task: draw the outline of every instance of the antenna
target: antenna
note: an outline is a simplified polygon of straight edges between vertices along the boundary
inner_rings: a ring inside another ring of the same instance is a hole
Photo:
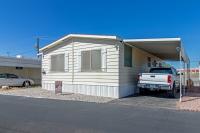
[[[48,37],[46,36],[38,36],[36,37],[36,41],[35,50],[36,48],[38,58],[39,58],[39,54],[40,44],[40,40]]]

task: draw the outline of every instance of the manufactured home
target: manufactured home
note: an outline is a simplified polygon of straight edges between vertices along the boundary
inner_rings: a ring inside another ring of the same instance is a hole
[[[166,64],[162,61],[166,59],[175,60],[179,59],[179,52],[175,49],[180,46],[180,38],[162,39],[122,39],[116,36],[88,35],[70,34],[40,49],[40,51],[42,58],[42,88],[48,90],[56,91],[58,88],[60,92],[78,93],[88,95],[108,97],[119,98],[138,93],[137,84],[137,75],[141,72],[146,72],[152,67],[158,67]],[[185,62],[188,59],[185,53],[181,47],[182,58]],[[175,44],[168,47],[167,43],[172,44]]]
[[[36,85],[40,85],[41,83],[41,60],[37,59],[27,58],[21,57],[23,56],[12,57],[4,56],[0,56],[0,73],[7,73],[14,74],[21,77],[25,78],[32,79]]]

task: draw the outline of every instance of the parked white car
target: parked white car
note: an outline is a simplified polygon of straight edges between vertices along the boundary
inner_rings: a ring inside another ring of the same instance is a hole
[[[152,90],[150,91],[161,90],[165,90],[173,97],[175,97],[176,96],[179,84],[179,78],[180,78],[178,73],[175,68],[171,67],[167,68],[151,68],[149,73],[143,73],[139,74],[138,83],[137,87],[138,85],[140,92],[141,93],[142,93],[146,90]]]
[[[3,74],[0,74],[0,86],[22,86],[27,87],[33,85],[34,85],[34,81],[30,79],[22,78],[14,74],[5,73],[1,73]]]

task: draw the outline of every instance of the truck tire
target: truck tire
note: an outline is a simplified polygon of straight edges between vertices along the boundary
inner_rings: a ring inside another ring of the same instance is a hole
[[[139,88],[139,93],[140,95],[144,95],[145,93],[145,92],[144,88]]]
[[[177,88],[176,87],[174,83],[173,86],[172,91],[171,89],[168,93],[170,98],[178,98]]]

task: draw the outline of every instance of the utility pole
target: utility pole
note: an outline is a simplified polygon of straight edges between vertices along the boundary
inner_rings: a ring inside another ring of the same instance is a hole
[[[37,36],[36,39],[36,43],[35,48],[37,52],[37,57],[40,58],[39,52],[40,46],[40,40],[48,37],[44,36]]]
[[[40,42],[40,38],[38,36],[36,39],[36,46],[37,54],[39,54]]]
[[[34,46],[37,52],[37,56],[39,59],[39,54],[38,56],[39,52],[40,44],[40,37],[36,37],[36,42],[35,46]]]

